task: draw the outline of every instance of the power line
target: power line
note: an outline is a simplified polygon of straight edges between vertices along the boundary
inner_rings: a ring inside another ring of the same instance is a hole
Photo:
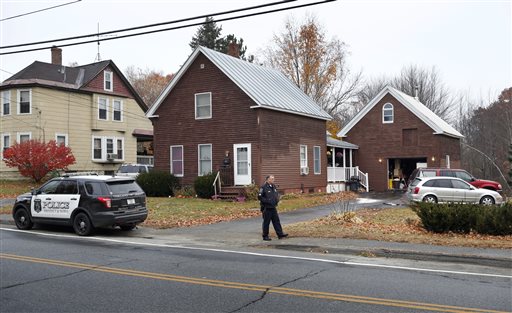
[[[144,32],[120,36],[109,38],[97,39],[75,43],[65,44],[59,45],[59,47],[63,47],[79,45],[98,42],[125,38],[144,35],[161,32],[185,28],[207,24],[204,22],[199,22],[180,26],[174,27]],[[278,12],[283,11],[326,3],[335,1],[337,0],[324,0],[317,2],[283,8],[253,13],[215,20],[215,22],[219,22],[232,20],[255,16]],[[49,46],[45,47],[29,49],[7,52],[0,53],[0,55],[5,55],[44,50],[51,48],[53,46]],[[97,37],[97,34],[93,35]]]
[[[76,2],[80,2],[82,0],[77,0],[75,1],[63,4],[50,7],[47,8],[34,11],[18,15],[2,19],[0,19],[0,22],[16,18],[21,17],[32,14],[48,10],[64,6],[76,3]]]
[[[35,45],[48,43],[64,41],[80,39],[84,38],[102,36],[117,33],[141,29],[154,27],[178,23],[185,22],[197,19],[220,15],[222,15],[240,12],[257,9],[265,7],[283,4],[290,2],[298,1],[296,0],[284,0],[282,1],[269,3],[260,5],[225,11],[192,17],[176,20],[152,24],[145,25],[126,28],[110,31],[100,33],[99,31],[95,34],[91,34],[75,36],[48,40],[36,42],[20,44],[12,45],[8,46],[0,47],[0,49],[14,48],[19,47]]]

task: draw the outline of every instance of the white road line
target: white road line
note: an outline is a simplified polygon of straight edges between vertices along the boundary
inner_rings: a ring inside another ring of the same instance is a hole
[[[235,254],[256,256],[273,258],[292,259],[317,262],[330,263],[356,266],[380,268],[396,269],[410,271],[425,272],[451,274],[475,276],[493,277],[500,278],[508,278],[512,279],[512,275],[491,274],[470,272],[454,271],[411,267],[387,265],[333,260],[326,259],[302,257],[270,254],[241,251],[222,249],[191,247],[176,245],[150,243],[146,243],[113,239],[109,238],[93,237],[85,237],[65,235],[44,233],[14,229],[2,228],[0,226],[0,230],[43,236],[78,240],[95,241],[117,243],[144,246],[169,248],[189,250],[193,250]]]

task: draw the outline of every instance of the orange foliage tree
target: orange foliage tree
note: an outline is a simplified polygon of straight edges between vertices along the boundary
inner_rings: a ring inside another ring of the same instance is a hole
[[[36,140],[30,140],[20,143],[16,143],[3,152],[4,161],[8,167],[16,167],[23,176],[32,178],[35,182],[39,182],[50,172],[54,170],[65,170],[70,165],[75,164],[75,159],[70,148],[63,145],[59,145],[53,140],[46,143]]]

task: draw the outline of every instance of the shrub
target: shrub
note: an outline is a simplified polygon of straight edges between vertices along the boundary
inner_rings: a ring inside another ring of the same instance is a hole
[[[172,196],[174,195],[174,190],[180,187],[178,178],[171,174],[167,172],[161,171],[153,171],[146,173],[142,173],[137,176],[136,181],[145,192],[147,196],[159,197]]]
[[[259,188],[257,185],[253,184],[251,184],[245,188],[245,192],[244,196],[245,196],[247,200],[252,201],[258,200]]]
[[[187,185],[185,186],[181,186],[183,187],[174,190],[174,196],[179,197],[193,197],[197,194],[196,193],[193,187],[194,186]]]
[[[194,188],[198,197],[202,198],[209,199],[215,194],[214,190],[213,183],[216,177],[216,173],[210,173],[208,174],[203,176],[199,176],[194,182]]]
[[[53,140],[46,143],[38,140],[29,140],[21,143],[16,143],[3,152],[3,157],[5,164],[9,167],[16,167],[21,175],[32,178],[35,182],[39,182],[49,173],[55,170],[66,170],[68,166],[75,163],[75,158],[70,148],[66,146],[58,144]]]
[[[507,204],[500,206],[484,206],[476,204],[464,204],[454,203],[444,204],[422,203],[414,203],[412,206],[413,211],[419,216],[423,225],[426,230],[438,233],[447,232],[464,233],[468,233],[473,231],[481,234],[498,235],[512,235],[512,204]]]

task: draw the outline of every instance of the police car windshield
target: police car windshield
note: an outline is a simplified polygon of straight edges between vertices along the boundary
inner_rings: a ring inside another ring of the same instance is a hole
[[[115,182],[107,182],[107,184],[113,194],[121,194],[136,193],[143,192],[143,191],[135,181],[117,181]]]

